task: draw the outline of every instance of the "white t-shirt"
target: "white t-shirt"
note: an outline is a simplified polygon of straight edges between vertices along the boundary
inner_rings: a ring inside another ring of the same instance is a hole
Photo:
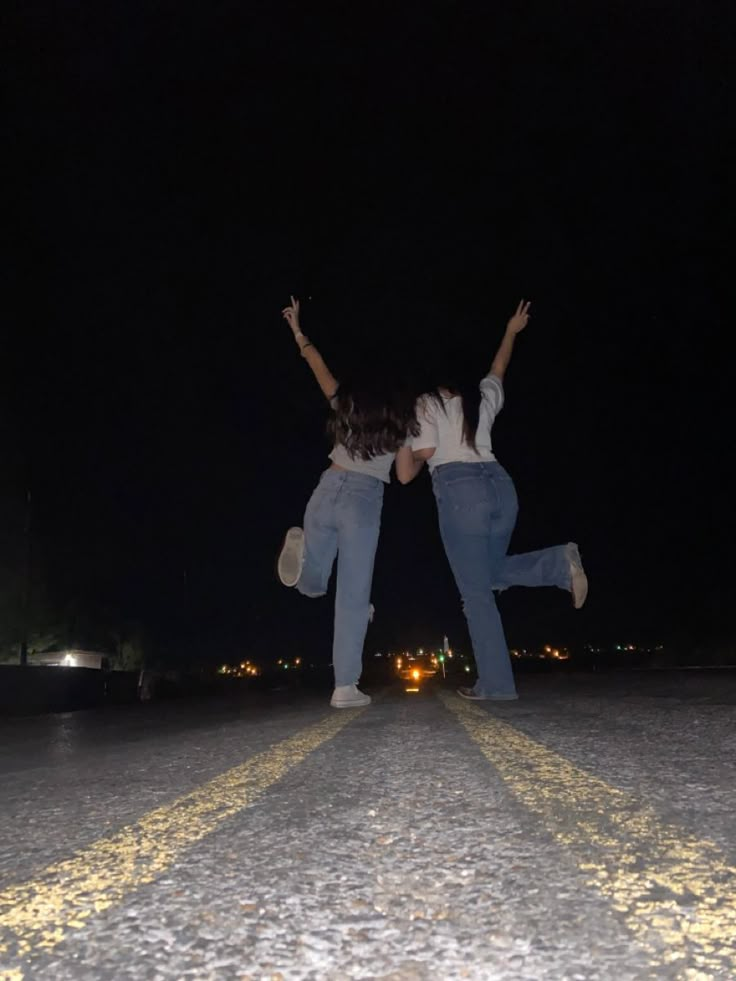
[[[378,455],[368,460],[364,460],[358,456],[352,458],[342,444],[336,444],[329,456],[334,463],[346,470],[363,474],[376,478],[386,483],[390,483],[390,472],[396,453],[387,453]]]
[[[491,462],[496,460],[491,447],[491,427],[504,402],[504,392],[501,380],[492,374],[480,381],[481,401],[479,415],[479,423],[476,433],[476,453],[463,439],[463,415],[461,396],[443,397],[441,406],[434,397],[424,396],[417,402],[417,419],[420,425],[419,435],[411,439],[412,450],[436,448],[434,455],[427,461],[430,471],[443,464],[459,462]]]

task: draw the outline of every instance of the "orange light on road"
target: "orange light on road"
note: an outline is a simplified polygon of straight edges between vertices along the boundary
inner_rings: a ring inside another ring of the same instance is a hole
[[[405,691],[409,693],[414,693],[419,692],[419,688],[406,688]]]

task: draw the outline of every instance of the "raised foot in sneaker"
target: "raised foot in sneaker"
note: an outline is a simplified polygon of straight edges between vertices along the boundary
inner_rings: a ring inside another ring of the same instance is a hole
[[[576,543],[568,543],[566,548],[568,561],[570,567],[571,581],[570,590],[572,594],[574,608],[579,609],[584,605],[588,592],[588,580],[583,568],[578,547]]]
[[[344,686],[337,686],[334,690],[330,703],[332,707],[339,708],[351,708],[365,706],[371,703],[371,697],[359,690],[355,684]]]
[[[515,692],[507,693],[486,694],[477,692],[473,688],[465,687],[459,687],[456,692],[462,697],[471,700],[485,700],[498,701],[517,700],[518,696]]]
[[[277,564],[277,571],[279,579],[285,586],[290,587],[296,586],[302,571],[304,552],[304,533],[301,527],[292,527],[287,531]]]

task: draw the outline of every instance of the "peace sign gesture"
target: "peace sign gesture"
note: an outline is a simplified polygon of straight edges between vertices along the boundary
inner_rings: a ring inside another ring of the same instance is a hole
[[[507,331],[515,335],[521,332],[527,325],[530,317],[529,310],[532,301],[525,302],[522,298],[515,313],[508,322],[507,327]]]
[[[300,301],[291,296],[289,305],[282,310],[282,315],[291,328],[296,338],[301,333],[299,319],[300,309]]]

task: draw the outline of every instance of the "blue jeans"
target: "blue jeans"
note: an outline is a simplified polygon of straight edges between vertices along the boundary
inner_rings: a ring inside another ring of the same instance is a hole
[[[570,585],[570,570],[565,545],[507,557],[507,550],[518,514],[518,500],[512,480],[500,464],[493,463],[454,463],[438,466],[431,477],[437,502],[441,536],[462,601],[472,641],[478,675],[475,692],[489,696],[514,696],[515,686],[508,649],[493,590],[515,585],[535,586],[552,585],[567,589]]]
[[[333,648],[333,662],[336,686],[356,684],[361,675],[363,647],[369,618],[370,598],[375,555],[379,537],[384,485],[376,478],[355,472],[330,469],[324,472],[307,505],[304,521],[305,545],[304,562],[297,588],[304,595],[312,597],[325,595],[336,554],[338,559]]]

